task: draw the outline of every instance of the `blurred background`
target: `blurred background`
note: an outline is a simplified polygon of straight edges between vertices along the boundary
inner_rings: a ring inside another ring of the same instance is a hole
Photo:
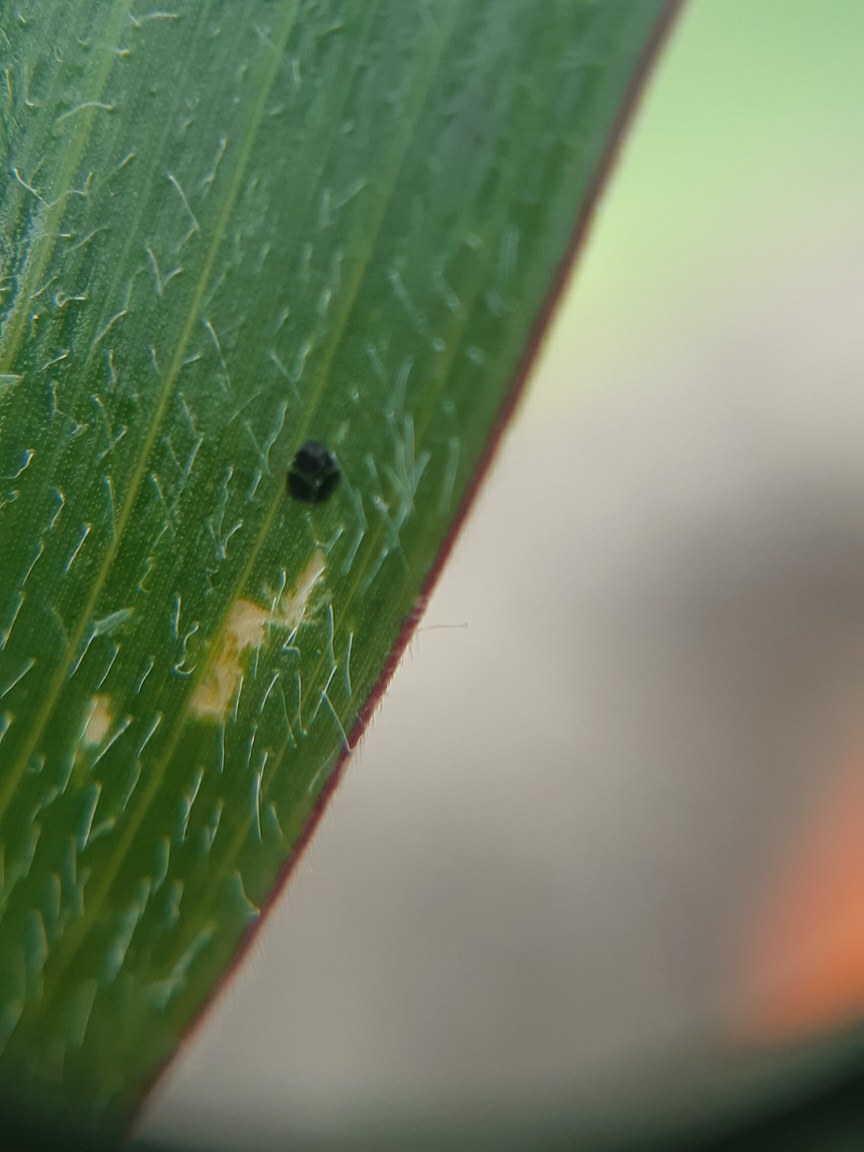
[[[318,1136],[422,1116],[536,1114],[567,1108],[605,1134],[670,1130],[799,1095],[864,1053],[864,861],[856,833],[864,824],[864,531],[864,4],[850,0],[691,0],[653,77],[520,413],[386,699],[252,957],[187,1047],[151,1101],[139,1134],[249,1151],[284,1145],[285,1133]]]

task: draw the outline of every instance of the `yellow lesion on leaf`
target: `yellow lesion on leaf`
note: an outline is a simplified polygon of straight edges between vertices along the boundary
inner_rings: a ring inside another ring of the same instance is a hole
[[[81,737],[81,743],[88,747],[96,747],[103,742],[112,726],[114,717],[111,708],[110,697],[103,694],[93,696],[90,702],[90,710]]]
[[[325,570],[325,558],[322,550],[315,550],[292,591],[283,594],[272,608],[264,608],[249,599],[241,598],[235,601],[230,608],[216,654],[211,657],[209,666],[193,694],[191,704],[192,715],[219,722],[225,718],[241,682],[246,655],[250,651],[260,648],[265,642],[267,629],[274,627],[289,630],[296,628],[304,618],[312,592]]]

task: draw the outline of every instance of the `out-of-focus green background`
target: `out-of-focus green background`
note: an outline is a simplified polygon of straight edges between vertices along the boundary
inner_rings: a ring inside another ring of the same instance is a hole
[[[546,370],[533,395],[536,403],[553,396],[572,399],[571,389],[599,370],[609,377],[622,350],[638,342],[659,343],[674,339],[704,305],[704,289],[722,279],[748,282],[753,251],[803,248],[838,234],[847,218],[861,214],[864,188],[864,4],[851,0],[690,0],[650,83],[611,182],[599,206],[592,233],[547,347]]]
[[[364,1116],[380,1123],[480,1101],[492,1107],[604,1099],[603,1107],[625,1113],[635,1076],[668,1058],[702,1068],[698,1090],[677,1079],[649,1111],[662,1128],[665,1108],[676,1120],[784,1094],[771,1063],[735,1078],[710,998],[709,964],[761,851],[788,781],[761,769],[761,749],[780,732],[796,750],[810,747],[788,720],[827,716],[816,687],[779,685],[783,669],[811,647],[829,695],[835,666],[857,667],[858,649],[834,661],[835,637],[864,633],[864,606],[851,593],[838,620],[831,613],[831,581],[858,545],[856,443],[864,444],[864,309],[857,294],[864,281],[864,5],[860,0],[691,0],[653,77],[546,346],[525,406],[403,667],[258,951],[167,1078],[146,1115],[141,1134],[194,1137],[214,1147],[267,1148],[274,1133],[356,1131]],[[700,600],[715,577],[736,611],[743,637],[724,665],[699,630],[718,605]],[[839,460],[825,496],[838,536],[815,536],[794,510]],[[669,561],[670,608],[646,596],[642,577],[658,555]],[[738,684],[756,719],[782,714],[783,724],[737,739]],[[676,727],[678,693],[691,745],[662,742]],[[574,505],[570,534],[546,530],[568,500]],[[603,1093],[593,1096],[592,1063],[603,1066]],[[603,408],[612,393],[628,399],[618,415]],[[691,596],[693,618],[674,615]],[[772,579],[763,612],[759,582]],[[613,686],[594,702],[598,679]],[[715,1062],[723,1087],[709,1088]]]

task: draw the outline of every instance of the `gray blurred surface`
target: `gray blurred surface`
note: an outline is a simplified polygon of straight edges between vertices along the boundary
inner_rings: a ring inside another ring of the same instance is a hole
[[[704,1072],[723,1048],[724,962],[747,896],[802,807],[864,722],[864,229],[857,223],[824,251],[815,243],[785,263],[753,254],[753,289],[720,290],[682,328],[677,346],[621,349],[612,380],[576,381],[567,406],[534,399],[510,439],[375,722],[252,959],[185,1052],[150,1106],[143,1132],[179,1132],[246,1149],[243,1130],[322,1124],[358,1108],[571,1098],[600,1110],[660,1057],[693,1066],[692,1099],[718,1093],[717,1078]]]

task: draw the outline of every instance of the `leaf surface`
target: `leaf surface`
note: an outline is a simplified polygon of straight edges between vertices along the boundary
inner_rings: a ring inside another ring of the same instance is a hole
[[[595,191],[600,167],[671,5],[664,0],[422,0],[176,0],[161,8],[134,0],[0,0],[0,841],[0,1073],[11,1096],[107,1132],[122,1124],[250,933],[359,733],[511,404],[545,307]],[[289,495],[285,473],[309,439],[337,458],[340,476],[330,497],[315,504]],[[567,495],[544,490],[542,460],[537,465],[537,506]]]

